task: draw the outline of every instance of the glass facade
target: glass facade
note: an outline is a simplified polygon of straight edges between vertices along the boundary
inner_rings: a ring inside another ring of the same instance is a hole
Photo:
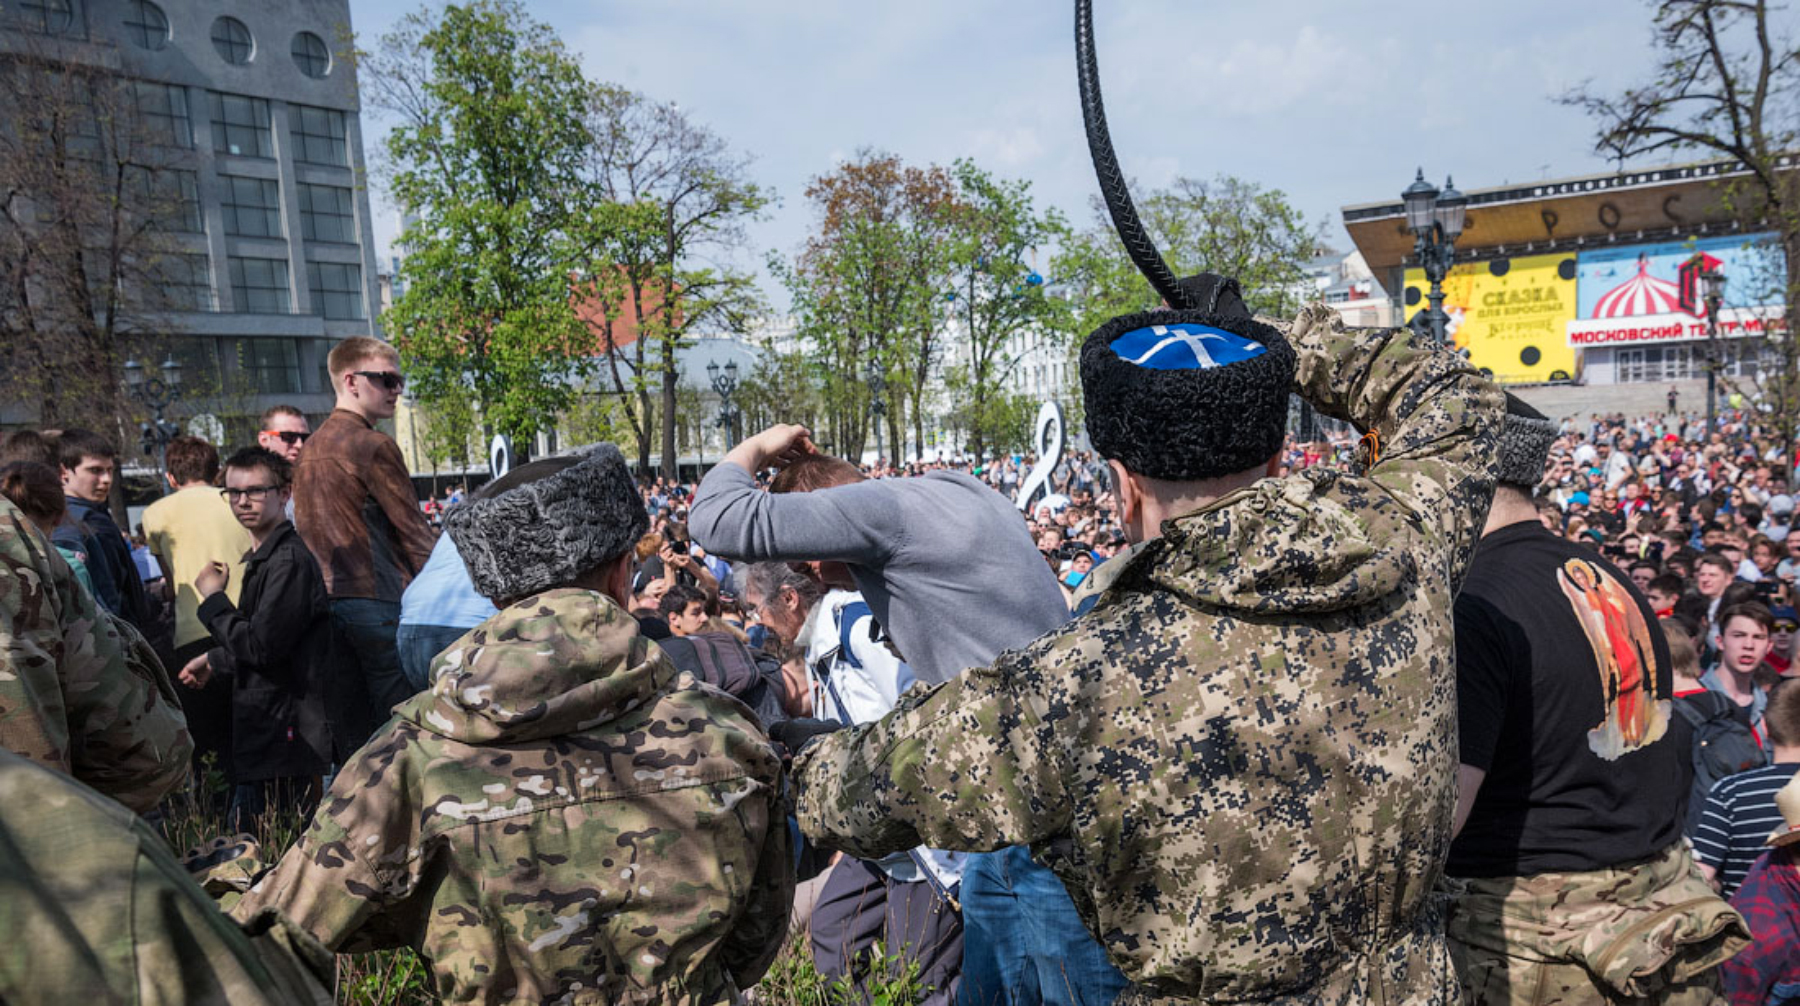
[[[219,175],[225,234],[253,237],[282,237],[279,184],[275,180]]]
[[[354,264],[319,262],[307,262],[308,285],[312,296],[313,313],[332,319],[362,320],[364,316],[360,266]]]
[[[137,112],[142,130],[151,141],[166,146],[186,148],[193,146],[193,132],[186,87],[137,80],[133,85]]]
[[[301,105],[289,105],[291,129],[294,141],[294,155],[296,160],[316,164],[345,167],[349,166],[345,116],[342,111]]]
[[[288,262],[284,259],[233,257],[228,260],[235,310],[246,313],[283,314],[291,313]]]
[[[269,106],[267,100],[236,95],[211,92],[213,147],[218,152],[250,157],[269,158],[273,156]]]
[[[300,183],[298,191],[303,235],[307,240],[337,243],[354,244],[357,240],[354,194],[351,189],[335,186]]]

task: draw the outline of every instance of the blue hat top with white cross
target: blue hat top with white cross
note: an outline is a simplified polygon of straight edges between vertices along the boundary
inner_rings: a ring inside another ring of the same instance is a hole
[[[1127,362],[1149,369],[1164,370],[1213,369],[1259,356],[1267,352],[1267,347],[1257,341],[1216,327],[1192,323],[1155,324],[1130,331],[1108,343],[1114,353]]]

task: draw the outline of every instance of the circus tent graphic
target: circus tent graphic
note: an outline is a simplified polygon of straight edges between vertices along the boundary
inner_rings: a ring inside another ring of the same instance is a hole
[[[1675,313],[1680,310],[1680,290],[1676,284],[1653,276],[1649,273],[1650,263],[1648,255],[1640,254],[1637,259],[1635,275],[1601,296],[1595,304],[1591,318],[1614,318]]]

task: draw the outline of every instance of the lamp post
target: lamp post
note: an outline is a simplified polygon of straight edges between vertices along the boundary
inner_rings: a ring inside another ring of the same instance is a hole
[[[876,465],[879,466],[884,453],[882,423],[886,410],[886,406],[882,396],[885,389],[885,378],[880,367],[873,359],[866,364],[865,375],[871,394],[870,410],[877,440],[877,450]]]
[[[738,366],[735,361],[728,361],[722,368],[717,361],[711,361],[706,368],[711,386],[721,401],[720,412],[716,424],[725,431],[728,449],[737,442],[737,424],[739,413],[730,400],[739,385]]]
[[[1415,255],[1430,282],[1428,310],[1414,316],[1415,329],[1428,333],[1439,343],[1446,341],[1447,316],[1442,309],[1443,295],[1442,282],[1454,261],[1454,243],[1464,229],[1468,201],[1448,177],[1442,192],[1424,179],[1421,167],[1415,181],[1402,192],[1407,227],[1415,236]]]
[[[128,359],[123,367],[126,390],[129,397],[152,411],[152,421],[142,424],[142,447],[145,453],[156,452],[160,474],[166,475],[166,447],[179,432],[178,425],[164,419],[164,411],[181,397],[181,364],[170,355],[160,366],[161,377],[147,375],[144,367],[134,359]],[[160,495],[168,495],[167,479],[158,479]]]
[[[1715,269],[1706,269],[1698,274],[1700,291],[1707,314],[1708,330],[1706,372],[1706,438],[1710,437],[1716,426],[1716,376],[1720,367],[1718,327],[1718,314],[1723,300],[1726,278],[1723,273]]]

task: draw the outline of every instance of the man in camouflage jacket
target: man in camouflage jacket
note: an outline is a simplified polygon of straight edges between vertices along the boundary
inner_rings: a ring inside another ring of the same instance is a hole
[[[746,706],[673,667],[626,611],[633,545],[648,522],[617,449],[605,444],[571,467],[548,458],[551,475],[449,510],[445,520],[478,588],[503,608],[435,658],[432,689],[397,706],[396,716],[342,768],[302,841],[233,910],[242,919],[271,904],[333,951],[412,945],[430,959],[439,994],[449,1002],[711,1003],[729,1000],[760,977],[784,941],[793,888],[790,841],[780,800],[781,762]]]
[[[817,842],[869,858],[917,845],[980,851],[1023,842],[1056,871],[1113,961],[1135,983],[1122,1000],[1452,1003],[1460,998],[1432,888],[1444,865],[1457,791],[1452,601],[1490,502],[1501,394],[1454,354],[1404,329],[1347,331],[1331,310],[1315,305],[1281,331],[1234,313],[1160,312],[1118,318],[1089,337],[1081,356],[1090,436],[1111,465],[1124,519],[1143,545],[1121,561],[1092,611],[1062,629],[933,689],[912,691],[885,719],[812,742],[795,762],[800,827]],[[1365,430],[1366,475],[1316,468],[1272,479],[1289,390]]]
[[[101,609],[64,560],[10,500],[0,497],[0,747],[71,776],[139,813],[149,811],[185,780],[193,746],[176,692],[158,658],[134,628]]]

